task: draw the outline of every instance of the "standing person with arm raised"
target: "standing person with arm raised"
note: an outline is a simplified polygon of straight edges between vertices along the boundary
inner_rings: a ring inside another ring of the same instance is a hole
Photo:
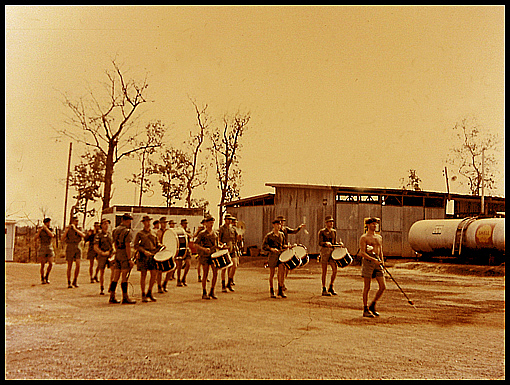
[[[78,227],[78,219],[75,215],[71,218],[70,225],[66,229],[62,237],[61,241],[66,243],[67,278],[68,284],[68,288],[78,287],[77,280],[79,274],[80,268],[81,255],[82,251],[79,245],[82,239],[86,235]],[[71,285],[71,277],[72,265],[75,261],[75,268],[74,279]]]

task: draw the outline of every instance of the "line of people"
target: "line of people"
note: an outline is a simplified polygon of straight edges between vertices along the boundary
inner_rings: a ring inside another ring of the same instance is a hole
[[[141,274],[140,281],[142,302],[156,301],[153,292],[153,286],[157,283],[159,293],[167,292],[167,283],[174,278],[177,271],[177,287],[187,286],[186,280],[191,264],[192,246],[197,253],[198,263],[197,269],[198,279],[202,285],[202,299],[217,299],[215,288],[218,277],[218,269],[213,260],[214,253],[220,250],[228,250],[232,262],[228,268],[221,268],[222,292],[234,291],[234,278],[242,248],[242,237],[235,228],[236,218],[227,213],[224,224],[217,230],[213,229],[215,218],[210,216],[203,219],[200,226],[193,236],[188,229],[186,219],[181,220],[181,227],[186,233],[189,240],[195,240],[186,244],[186,251],[182,257],[176,259],[176,268],[169,271],[163,280],[163,272],[157,268],[154,257],[163,245],[163,236],[167,228],[174,228],[176,223],[163,217],[153,222],[154,226],[151,230],[151,218],[145,215],[142,219],[143,227],[134,238],[131,228],[132,216],[128,212],[121,217],[121,224],[109,233],[110,220],[106,219],[94,224],[94,229],[85,234],[78,227],[78,218],[72,218],[62,237],[62,241],[66,243],[67,279],[69,288],[78,287],[78,277],[80,269],[81,250],[79,245],[82,239],[89,243],[87,258],[90,262],[89,271],[91,283],[100,282],[100,295],[104,295],[104,270],[109,266],[112,270],[109,289],[111,303],[119,303],[114,294],[120,278],[123,304],[137,303],[128,296],[128,279],[136,261],[137,269]],[[382,237],[374,232],[379,218],[371,218],[366,221],[368,231],[360,237],[360,254],[362,258],[362,266],[361,275],[364,279],[363,298],[363,317],[375,317],[379,315],[375,308],[377,302],[385,291],[385,282],[382,268],[384,261],[382,247]],[[288,235],[298,233],[306,224],[302,224],[295,229],[286,226],[285,217],[281,216],[272,221],[273,229],[264,237],[262,249],[268,253],[269,281],[270,296],[285,298],[285,279],[289,271],[280,260],[281,253],[291,247],[288,241]],[[325,227],[318,232],[318,242],[320,249],[322,296],[336,296],[334,285],[337,273],[337,265],[332,256],[333,249],[343,245],[334,227],[334,219],[328,215],[325,219]],[[41,265],[41,284],[49,284],[49,275],[53,264],[54,252],[51,242],[55,235],[51,227],[49,218],[45,218],[42,226],[37,232],[35,238],[40,240],[39,257]],[[379,288],[372,302],[368,306],[368,296],[372,278],[378,280]],[[326,288],[328,264],[331,268],[330,285]],[[212,277],[209,290],[206,289],[210,270],[212,270]],[[276,271],[277,275],[278,289],[276,293],[273,284]],[[98,260],[96,271],[93,276],[94,259]],[[75,262],[74,278],[71,282],[72,266]],[[148,286],[146,281],[148,271],[150,275]],[[45,273],[46,262],[48,266]]]

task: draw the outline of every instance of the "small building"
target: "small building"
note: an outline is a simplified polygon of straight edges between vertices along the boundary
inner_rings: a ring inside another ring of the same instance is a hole
[[[13,261],[14,259],[15,236],[16,230],[16,220],[7,220],[6,218],[5,223],[5,261]]]
[[[130,213],[133,217],[132,228],[135,232],[143,229],[143,225],[142,220],[143,216],[147,215],[151,217],[153,221],[165,216],[168,221],[173,220],[176,222],[176,227],[180,226],[180,220],[186,218],[188,222],[188,229],[193,233],[199,227],[200,223],[204,217],[204,209],[200,208],[163,207],[155,206],[128,206],[116,205],[103,210],[102,217],[110,220],[112,229],[121,224],[121,218],[124,213]]]
[[[245,229],[245,247],[256,246],[261,247],[263,236],[272,229],[271,222],[276,216],[283,215],[289,227],[294,228],[305,222],[308,234],[302,230],[294,235],[289,235],[289,242],[306,245],[309,254],[319,254],[318,231],[325,226],[324,220],[327,215],[333,216],[338,234],[352,255],[358,250],[359,237],[365,232],[364,219],[373,216],[380,218],[380,232],[383,237],[384,255],[395,257],[410,257],[415,255],[408,242],[408,232],[414,222],[424,219],[441,219],[451,217],[463,217],[480,215],[481,197],[475,196],[411,190],[299,184],[285,184],[269,183],[265,185],[275,188],[275,192],[242,199],[225,204],[228,212],[244,223]],[[505,211],[505,198],[493,197],[485,197],[486,212],[491,213]],[[447,213],[447,207],[453,207],[453,213]]]

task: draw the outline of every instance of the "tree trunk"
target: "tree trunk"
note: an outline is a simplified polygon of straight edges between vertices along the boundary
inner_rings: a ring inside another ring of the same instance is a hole
[[[103,202],[102,209],[103,211],[109,207],[110,207],[111,192],[113,176],[114,162],[114,157],[115,143],[110,142],[108,146],[108,151],[106,160],[105,173],[105,184],[103,194],[103,199],[102,197]]]

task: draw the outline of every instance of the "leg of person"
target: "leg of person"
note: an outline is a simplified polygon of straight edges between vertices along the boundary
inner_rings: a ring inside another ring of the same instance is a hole
[[[77,255],[75,261],[75,269],[73,281],[72,285],[77,288],[79,286],[77,282],[78,277],[80,270],[80,266],[81,262],[80,257],[81,256]]]
[[[278,266],[278,296],[282,297],[280,298],[285,298],[287,297],[284,293],[283,291],[285,275],[285,267],[281,262]]]
[[[238,257],[233,257],[232,260],[232,267],[231,265],[228,269],[228,278],[227,289],[233,292],[234,290],[233,286],[234,284],[234,277],[237,267],[239,259]]]
[[[129,268],[125,268],[121,270],[122,281],[121,282],[121,287],[123,295],[122,304],[134,304],[137,302],[135,301],[130,299],[128,295],[128,274],[130,270]]]
[[[44,256],[41,255],[39,256],[40,268],[41,284],[46,284],[45,278],[44,269],[46,262],[47,258]]]
[[[176,286],[181,287],[183,286],[181,280],[181,273],[183,261],[182,259],[177,259],[176,262],[177,278],[177,282]]]
[[[68,288],[72,288],[73,287],[71,284],[71,275],[73,260],[71,259],[67,259],[67,274]]]
[[[110,293],[110,297],[109,302],[112,303],[120,303],[120,301],[116,300],[115,295],[115,293],[118,281],[120,277],[121,273],[120,267],[117,260],[116,259],[113,263],[111,275],[111,279],[109,291]]]
[[[48,266],[46,271],[45,278],[46,284],[49,284],[49,275],[52,269],[53,265],[53,256],[50,256],[48,259]]]
[[[332,269],[332,272],[331,279],[329,287],[328,292],[329,293],[334,296],[338,294],[334,291],[333,286],[334,283],[337,275],[337,266],[335,262],[331,262],[330,265]]]
[[[104,277],[105,267],[103,267],[99,269],[99,275],[100,291],[100,295],[104,295]]]
[[[322,296],[331,296],[331,295],[326,289],[326,285],[327,271],[328,263],[324,263],[323,260],[321,264],[322,270],[321,280],[322,286]]]
[[[222,292],[227,292],[226,283],[226,270],[228,269],[222,269],[221,274],[222,288]]]
[[[203,292],[202,297],[202,299],[210,299],[210,297],[208,296],[206,287],[207,279],[209,271],[209,266],[206,261],[205,263],[201,263],[202,265],[203,270],[202,285]]]
[[[94,258],[89,258],[89,270],[90,282],[93,283],[95,282],[93,275],[94,269]]]
[[[363,300],[363,305],[364,309],[363,316],[366,317],[374,317],[374,316],[370,311],[368,307],[368,296],[371,284],[371,277],[364,277]]]
[[[274,281],[275,267],[269,267],[269,276],[270,294],[271,298],[276,298],[276,297],[274,290],[274,285],[273,283]]]
[[[383,293],[386,287],[384,275],[376,275],[376,278],[378,282],[379,287],[373,300],[369,307],[369,309],[375,316],[379,316],[379,313],[376,311],[375,306],[377,301],[379,300]]]
[[[147,298],[154,302],[156,301],[156,298],[153,296],[152,291],[154,285],[156,281],[158,271],[156,269],[152,269],[151,271],[150,269],[150,274],[149,287],[147,293]]]
[[[146,296],[145,291],[147,271],[148,270],[144,269],[140,271],[141,274],[140,279],[140,283],[142,299],[142,302],[148,302],[148,300]]]
[[[209,297],[213,299],[217,299],[217,298],[214,294],[215,286],[217,281],[218,273],[218,269],[214,266],[216,265],[211,265],[213,276],[211,282],[211,288],[209,293]]]

